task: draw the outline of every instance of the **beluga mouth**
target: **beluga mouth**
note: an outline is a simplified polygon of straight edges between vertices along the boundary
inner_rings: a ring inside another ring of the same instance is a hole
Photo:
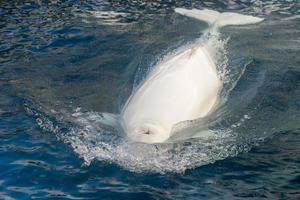
[[[134,141],[146,143],[160,143],[167,139],[167,137],[163,137],[165,134],[166,136],[167,131],[160,127],[154,124],[148,123],[141,123],[141,124],[131,129],[127,129],[127,131],[126,132],[129,138]]]

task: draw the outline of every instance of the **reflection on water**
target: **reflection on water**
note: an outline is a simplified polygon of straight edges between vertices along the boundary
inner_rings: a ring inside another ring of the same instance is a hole
[[[30,197],[45,198],[89,199],[146,198],[150,199],[215,198],[271,198],[296,199],[300,197],[299,188],[299,159],[300,80],[299,61],[300,46],[299,1],[106,1],[85,1],[0,1],[0,14],[0,142],[0,199],[26,199]],[[114,127],[108,127],[101,123],[102,112],[118,113],[134,87],[143,79],[149,70],[165,56],[200,37],[207,27],[203,22],[177,15],[172,11],[176,7],[215,9],[219,11],[232,11],[264,17],[265,21],[258,26],[228,27],[221,30],[221,41],[227,41],[224,49],[226,64],[218,66],[226,74],[224,90],[221,94],[225,96],[224,105],[206,119],[193,124],[186,132],[197,131],[218,133],[208,138],[199,138],[159,145],[136,144],[126,140]]]

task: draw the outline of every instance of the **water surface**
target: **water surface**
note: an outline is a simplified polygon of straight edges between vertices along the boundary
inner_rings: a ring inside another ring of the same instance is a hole
[[[300,58],[300,6],[298,1],[152,1],[73,1],[0,1],[0,194],[0,199],[29,199],[33,198],[52,199],[207,199],[300,199]],[[117,130],[101,123],[101,112],[119,113],[131,92],[143,79],[152,67],[177,49],[198,39],[208,28],[205,23],[179,15],[173,12],[175,7],[216,9],[221,12],[228,11],[254,15],[265,18],[264,22],[256,25],[223,28],[217,43],[221,48],[218,66],[224,85],[222,92],[222,106],[210,116],[195,123],[186,132],[204,133],[208,131],[215,133],[213,138],[184,138],[171,143],[156,145],[133,143],[119,134]]]

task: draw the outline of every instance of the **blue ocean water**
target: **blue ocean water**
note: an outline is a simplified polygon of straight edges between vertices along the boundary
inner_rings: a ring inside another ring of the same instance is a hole
[[[298,0],[250,1],[142,1],[100,0],[74,1],[7,1],[0,1],[0,199],[214,199],[300,199],[300,5]],[[179,15],[173,12],[176,7],[213,9],[222,12],[227,11],[255,15],[266,19],[257,25],[222,28],[220,44],[222,49],[218,66],[225,85],[221,94],[225,104],[208,117],[194,124],[191,130],[199,132],[209,130],[215,132],[216,138],[190,138],[166,144],[152,145],[133,143],[125,139],[112,127],[108,127],[101,123],[101,112],[119,113],[129,95],[156,63],[175,50],[198,39],[208,27],[205,23]]]

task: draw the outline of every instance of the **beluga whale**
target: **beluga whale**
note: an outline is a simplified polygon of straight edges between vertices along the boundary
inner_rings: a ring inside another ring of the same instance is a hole
[[[204,41],[191,46],[168,57],[153,67],[151,71],[136,89],[134,90],[121,111],[120,120],[122,128],[128,137],[133,141],[147,143],[164,143],[172,134],[172,129],[179,123],[204,117],[210,114],[218,104],[219,94],[222,87],[222,82],[218,73],[216,59],[216,50]],[[220,28],[229,25],[239,25],[254,24],[262,21],[262,18],[235,13],[227,12],[219,13],[221,12],[205,9],[202,10],[194,9],[175,8],[175,12],[185,16],[194,18],[208,23],[209,28],[207,36],[212,35],[218,32]]]

